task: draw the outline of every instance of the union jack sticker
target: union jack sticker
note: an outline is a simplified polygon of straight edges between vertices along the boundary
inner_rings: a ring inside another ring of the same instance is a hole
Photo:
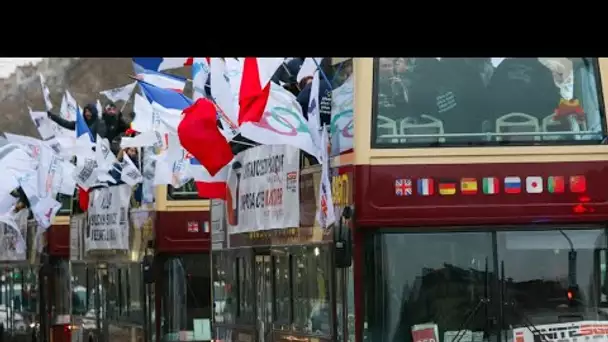
[[[412,194],[412,180],[410,179],[399,179],[395,180],[395,195],[398,196],[411,196]]]

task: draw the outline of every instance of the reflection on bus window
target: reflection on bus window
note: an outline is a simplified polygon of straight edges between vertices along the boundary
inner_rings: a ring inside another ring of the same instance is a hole
[[[208,254],[193,254],[191,255],[171,256],[164,264],[162,281],[163,294],[162,307],[163,305],[162,328],[163,340],[177,341],[181,333],[188,332],[194,334],[194,322],[200,319],[211,319],[210,265]]]
[[[198,194],[194,180],[189,180],[186,184],[179,188],[176,188],[170,185],[167,186],[167,200],[196,200],[201,199]]]
[[[370,282],[368,286],[371,294],[367,299],[368,305],[367,320],[372,328],[368,333],[372,342],[397,341],[412,342],[412,328],[421,324],[435,324],[438,328],[438,341],[450,341],[446,337],[451,336],[461,329],[465,329],[477,335],[484,335],[488,338],[492,332],[485,330],[487,320],[486,309],[482,307],[488,290],[489,279],[493,271],[491,234],[486,232],[476,233],[396,234],[382,234],[376,238],[373,245],[368,248],[370,255],[366,278]]]
[[[354,126],[353,122],[354,88],[354,83],[352,58],[335,66],[335,70],[332,76],[333,80],[331,98],[331,120],[330,124],[331,142],[331,155],[335,156],[353,149]]]
[[[355,321],[354,317],[355,313],[354,308],[354,283],[353,266],[345,269],[339,269],[337,273],[336,309],[337,317],[337,333],[339,341],[355,341]]]
[[[531,322],[535,325],[561,323],[569,321],[597,320],[604,321],[608,319],[608,313],[599,310],[600,290],[595,274],[601,270],[594,270],[594,248],[605,247],[605,235],[603,229],[591,230],[514,231],[498,233],[498,259],[504,267],[504,272],[501,276],[507,301],[515,301],[515,307],[505,311],[505,320],[507,325],[515,327],[524,327]]]
[[[289,322],[291,315],[290,309],[291,297],[291,290],[290,261],[291,259],[287,249],[279,249],[275,250],[276,255],[274,257],[274,274],[275,278],[274,285],[274,300],[275,314],[274,321],[276,322],[275,327],[286,327],[286,325],[281,323]]]
[[[238,257],[236,261],[238,284],[238,311],[237,316],[241,322],[253,322],[255,318],[255,314],[254,310],[255,304],[255,298],[253,283],[254,285],[253,269],[250,258]]]
[[[212,260],[214,269],[213,280],[213,296],[214,318],[214,322],[219,323],[235,323],[236,307],[237,299],[235,290],[237,289],[236,282],[236,276],[235,269],[228,253],[219,252],[214,255]]]
[[[325,254],[330,252],[328,248],[326,248],[308,246],[296,248],[293,257],[293,296],[294,324],[296,331],[307,333],[327,335],[331,332],[331,314],[329,294],[330,289],[329,282],[329,258]]]
[[[426,146],[430,144],[479,145],[506,143],[540,144],[548,142],[577,142],[600,143],[604,134],[603,116],[599,105],[597,59],[585,58],[400,58],[378,58],[376,62],[375,83],[375,142],[381,146]]]

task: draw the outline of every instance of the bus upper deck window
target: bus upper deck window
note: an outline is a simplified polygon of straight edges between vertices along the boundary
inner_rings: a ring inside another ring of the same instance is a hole
[[[375,68],[375,142],[382,147],[438,144],[443,145],[486,145],[512,143],[535,144],[581,141],[591,143],[602,142],[604,126],[599,101],[598,86],[599,76],[596,58],[395,58],[378,58]]]

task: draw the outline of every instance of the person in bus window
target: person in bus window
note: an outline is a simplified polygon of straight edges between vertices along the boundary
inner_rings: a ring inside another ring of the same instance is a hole
[[[488,88],[488,98],[490,106],[487,119],[493,128],[497,119],[507,114],[514,113],[521,113],[530,115],[538,119],[541,123],[544,118],[552,114],[559,104],[560,100],[560,89],[554,84],[553,73],[536,58],[507,58],[501,62],[495,70]]]
[[[404,106],[408,103],[405,94],[406,90],[400,77],[395,74],[395,58],[379,58],[379,64],[377,88],[378,100],[378,115],[394,120],[403,119],[406,115]]]
[[[439,120],[443,123],[444,133],[459,133],[464,134],[481,132],[481,122],[480,118],[486,111],[485,93],[484,74],[490,59],[482,58],[416,58],[406,73],[406,83],[410,86],[408,100],[413,112],[423,115],[427,115]],[[471,137],[452,137],[448,141],[462,140],[471,141]]]

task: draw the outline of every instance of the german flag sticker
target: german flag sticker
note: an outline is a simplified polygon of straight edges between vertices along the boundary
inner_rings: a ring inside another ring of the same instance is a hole
[[[456,191],[457,182],[453,180],[441,180],[439,183],[438,187],[439,193],[440,195],[445,196],[453,195],[457,192]]]

